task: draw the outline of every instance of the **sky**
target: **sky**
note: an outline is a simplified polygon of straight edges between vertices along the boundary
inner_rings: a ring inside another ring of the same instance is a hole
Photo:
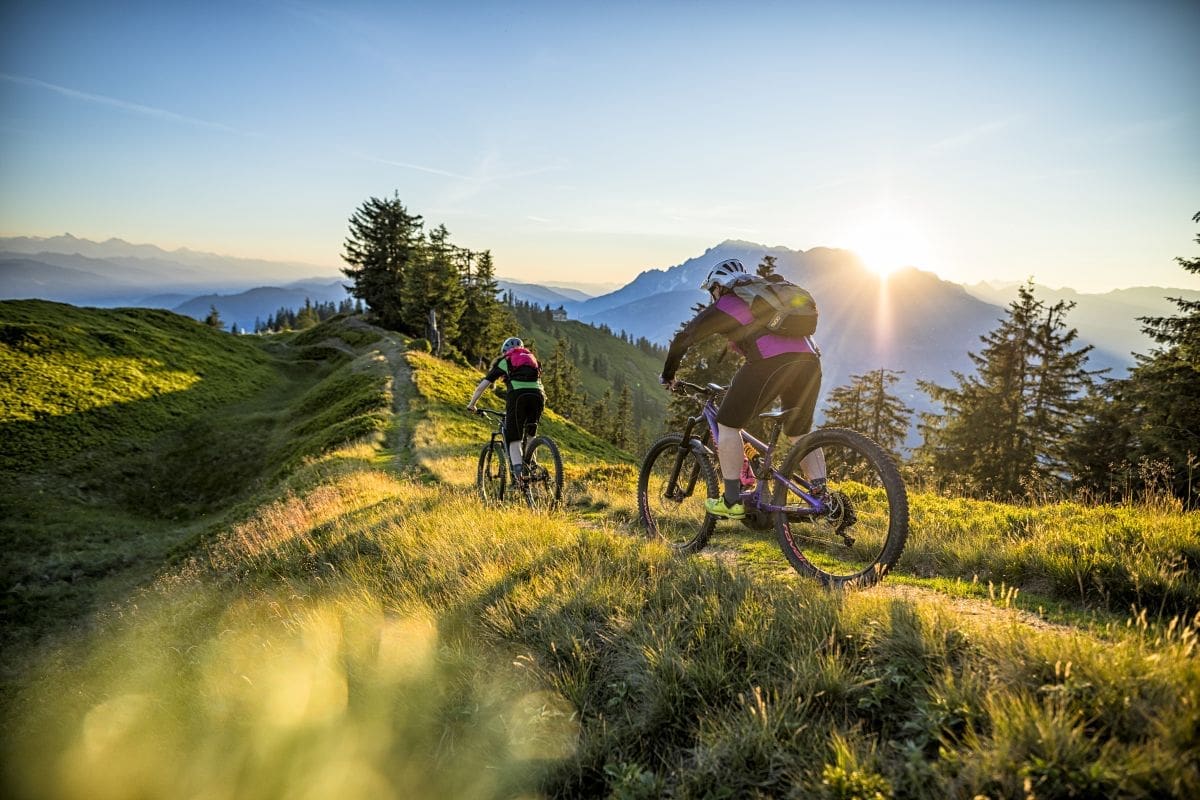
[[[728,238],[792,248],[849,247],[882,270],[910,264],[956,281],[1025,280],[1088,291],[1146,285],[1200,288],[1173,259],[1200,255],[1194,216],[1200,206],[1200,2],[652,2],[296,2],[292,0],[66,3],[0,3],[0,235],[107,237],[241,256],[303,262],[337,270],[350,215],[370,197],[397,197],[430,225],[445,224],[455,245],[493,252],[499,275],[528,281],[627,281],[643,270],[677,265]]]

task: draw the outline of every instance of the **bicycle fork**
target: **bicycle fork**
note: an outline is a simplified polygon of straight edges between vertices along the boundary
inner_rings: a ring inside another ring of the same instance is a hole
[[[700,472],[700,464],[694,464],[688,476],[686,487],[681,490],[678,482],[685,458],[691,453],[690,443],[691,439],[691,433],[696,423],[696,418],[692,417],[688,421],[684,428],[681,441],[676,453],[669,476],[667,486],[666,498],[680,503],[685,499],[693,495]]]

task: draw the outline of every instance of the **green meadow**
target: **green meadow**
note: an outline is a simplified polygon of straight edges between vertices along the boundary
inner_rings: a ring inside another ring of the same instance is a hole
[[[518,505],[483,506],[473,491],[475,463],[489,424],[462,409],[479,374],[419,352],[353,318],[337,318],[299,335],[232,337],[166,313],[0,302],[1,531],[4,537],[3,794],[18,798],[807,797],[825,798],[1200,797],[1199,518],[1163,500],[1120,506],[994,504],[914,493],[908,549],[884,584],[861,593],[829,594],[789,571],[771,536],[725,522],[704,554],[681,559],[644,538],[635,520],[636,459],[550,412],[543,427],[563,449],[567,479],[565,508],[533,515]]]

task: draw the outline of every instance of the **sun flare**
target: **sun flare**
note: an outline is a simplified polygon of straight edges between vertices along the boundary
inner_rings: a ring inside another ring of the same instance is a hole
[[[929,270],[932,266],[928,241],[917,226],[906,220],[886,214],[867,221],[852,230],[848,237],[848,248],[857,254],[865,267],[882,278],[899,269],[911,266]]]

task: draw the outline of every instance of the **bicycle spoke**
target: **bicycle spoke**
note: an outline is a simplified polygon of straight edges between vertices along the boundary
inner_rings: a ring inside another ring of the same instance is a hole
[[[680,451],[681,436],[677,434],[662,438],[652,446],[643,464],[639,480],[639,505],[642,518],[650,533],[677,551],[693,552],[703,548],[716,521],[705,512],[703,500],[718,493],[714,469],[707,457],[689,448]]]
[[[563,476],[562,462],[556,444],[546,436],[538,436],[527,444],[525,452],[525,463],[523,481],[523,490],[527,503],[533,508],[539,510],[550,510],[556,508],[562,498]]]
[[[480,455],[477,471],[477,487],[484,502],[499,502],[504,499],[507,483],[507,463],[502,449],[503,445],[497,442],[492,442],[484,447]]]
[[[819,495],[820,509],[815,509],[803,497],[776,483],[776,504],[786,504],[787,510],[776,515],[777,531],[785,555],[798,571],[811,575],[831,586],[866,586],[878,580],[898,560],[907,532],[907,500],[898,474],[886,455],[868,439],[849,431],[831,430],[812,433],[789,454],[782,470],[794,483],[805,487],[800,450],[808,443],[807,452],[819,445],[824,454],[828,482],[826,491]]]

